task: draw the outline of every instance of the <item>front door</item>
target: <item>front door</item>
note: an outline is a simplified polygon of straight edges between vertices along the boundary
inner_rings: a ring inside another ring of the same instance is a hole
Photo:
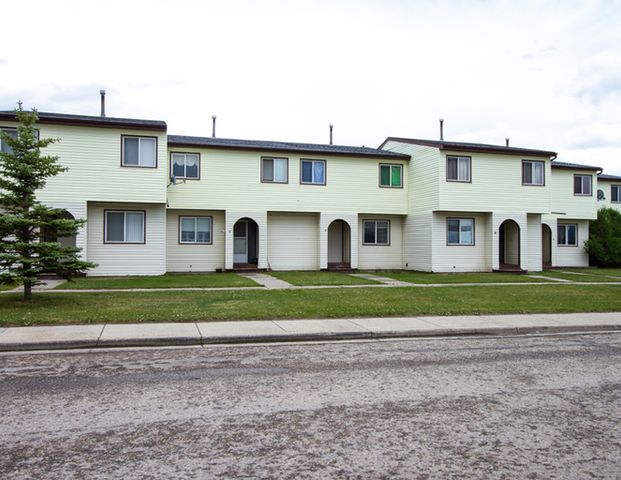
[[[238,221],[234,226],[234,263],[248,263],[248,224],[246,219]]]

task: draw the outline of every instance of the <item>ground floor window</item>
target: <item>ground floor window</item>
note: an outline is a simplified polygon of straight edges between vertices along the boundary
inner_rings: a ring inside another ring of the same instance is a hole
[[[145,243],[145,211],[133,211],[105,210],[104,215],[104,233],[105,243]]]
[[[179,241],[183,244],[212,244],[212,217],[208,216],[180,216],[179,219]]]
[[[557,232],[557,242],[559,246],[577,246],[577,242],[578,228],[577,224],[559,224]]]
[[[390,222],[387,220],[363,220],[363,227],[364,234],[363,243],[365,245],[390,245]]]
[[[447,245],[475,245],[474,236],[474,219],[470,218],[449,218],[447,221]]]

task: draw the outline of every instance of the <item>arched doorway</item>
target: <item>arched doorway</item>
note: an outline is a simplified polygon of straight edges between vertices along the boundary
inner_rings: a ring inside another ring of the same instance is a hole
[[[233,229],[233,240],[234,268],[257,268],[259,247],[258,240],[258,225],[252,218],[242,218],[235,223]]]
[[[335,270],[347,270],[351,268],[351,230],[349,224],[343,220],[335,220],[328,226],[328,269]]]
[[[548,268],[552,267],[552,232],[550,227],[546,224],[542,224],[542,260],[543,268]]]
[[[47,242],[52,243],[58,242],[63,247],[76,247],[76,236],[74,235],[66,237],[59,237],[56,229],[47,227],[42,230],[42,240],[47,243]],[[62,219],[75,220],[75,218],[69,211],[64,210],[55,218]]]
[[[500,270],[520,270],[520,229],[518,224],[512,220],[506,220],[500,225],[499,232],[499,262]]]

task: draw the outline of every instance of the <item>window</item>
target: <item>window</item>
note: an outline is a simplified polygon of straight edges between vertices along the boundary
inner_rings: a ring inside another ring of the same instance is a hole
[[[208,216],[199,216],[195,217],[183,216],[179,216],[179,241],[183,244],[212,244],[212,217]]]
[[[557,228],[557,242],[559,246],[577,246],[577,234],[578,228],[577,224],[559,224]]]
[[[390,222],[387,220],[363,220],[363,227],[364,232],[363,245],[390,245]]]
[[[122,136],[122,166],[138,167],[157,168],[157,158],[156,154],[157,146],[157,137],[146,137]]]
[[[592,196],[592,175],[574,175],[574,195]]]
[[[118,211],[106,210],[104,220],[104,232],[105,243],[145,243],[145,211]]]
[[[171,172],[173,177],[187,179],[199,179],[200,154],[196,153],[171,153]]]
[[[261,165],[261,182],[288,183],[288,158],[271,158],[263,157]]]
[[[402,181],[402,172],[403,166],[398,164],[380,164],[380,181],[379,183],[380,187],[391,188],[402,188],[403,184]]]
[[[621,203],[621,185],[611,185],[611,202],[616,203]]]
[[[326,185],[326,160],[301,160],[301,173],[300,182],[304,184]]]
[[[524,160],[522,163],[522,181],[523,185],[545,186],[545,163],[542,161],[528,161]]]
[[[447,156],[447,181],[464,182],[471,182],[471,158],[463,156]]]
[[[474,236],[474,219],[460,218],[449,218],[447,221],[447,245],[475,245]]]
[[[15,129],[4,128],[0,129],[0,130],[11,137],[15,139],[17,138],[17,130]],[[7,153],[11,153],[12,151],[11,147],[5,142],[1,140],[0,141],[0,152]]]

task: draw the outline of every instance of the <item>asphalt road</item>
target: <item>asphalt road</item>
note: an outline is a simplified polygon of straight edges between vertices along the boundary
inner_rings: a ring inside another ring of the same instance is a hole
[[[508,478],[621,478],[621,334],[563,336],[439,339],[283,345],[234,346],[0,355],[0,479],[125,478]]]

